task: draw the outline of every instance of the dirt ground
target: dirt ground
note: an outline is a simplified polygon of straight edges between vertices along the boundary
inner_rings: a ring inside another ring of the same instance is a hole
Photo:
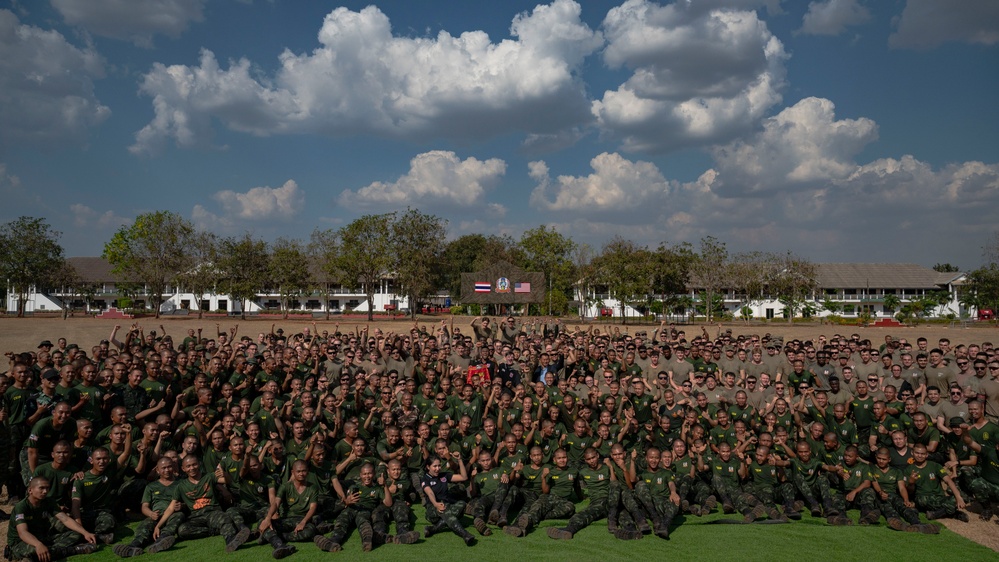
[[[721,329],[731,329],[734,334],[770,334],[788,339],[813,339],[821,335],[829,337],[835,334],[850,335],[856,333],[878,345],[886,335],[902,337],[914,342],[917,337],[924,336],[933,344],[941,337],[949,338],[954,345],[988,341],[999,342],[999,329],[993,326],[952,327],[944,325],[928,325],[913,327],[876,328],[815,324],[746,324],[734,322],[722,325]],[[87,350],[109,336],[116,322],[126,332],[132,320],[117,321],[88,318],[19,318],[0,317],[0,353],[31,351],[43,340],[55,342],[61,336]],[[176,342],[182,340],[189,328],[203,328],[203,335],[210,338],[217,326],[225,331],[238,324],[238,336],[247,335],[255,339],[258,333],[270,331],[272,324],[287,334],[299,332],[313,324],[312,319],[266,320],[250,320],[206,318],[200,321],[195,317],[165,318],[144,318],[136,320],[147,333],[151,330],[172,335]],[[999,528],[993,522],[983,522],[971,514],[972,522],[966,523],[950,520],[943,521],[950,530],[999,552]],[[350,330],[368,322],[345,319],[339,322],[316,321],[318,331]],[[377,320],[371,324],[385,331],[406,332],[413,326],[413,320]],[[601,324],[598,328],[602,331],[618,327],[624,332],[651,331],[657,326],[629,324]],[[470,333],[471,317],[454,317],[454,323],[465,333]],[[688,325],[683,327],[689,339],[701,332],[701,325]],[[443,317],[418,317],[420,325],[437,324]],[[0,508],[9,513],[11,509],[4,496],[0,496]],[[566,324],[570,329],[587,325],[567,319]],[[0,524],[0,537],[6,537],[7,521]],[[705,326],[712,337],[717,333],[718,325]]]

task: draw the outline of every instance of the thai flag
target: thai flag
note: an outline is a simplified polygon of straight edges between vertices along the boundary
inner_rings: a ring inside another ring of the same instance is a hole
[[[474,286],[475,292],[480,293],[487,293],[491,291],[491,284],[487,282],[476,282]]]
[[[514,283],[514,293],[531,293],[531,283]]]

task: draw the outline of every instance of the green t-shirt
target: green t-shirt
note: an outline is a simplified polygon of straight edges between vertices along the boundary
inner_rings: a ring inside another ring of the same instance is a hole
[[[115,484],[107,472],[100,475],[94,475],[91,471],[84,472],[84,478],[73,482],[71,498],[75,500],[80,498],[83,511],[99,509],[111,509],[114,505],[114,499]]]
[[[811,485],[815,484],[821,472],[821,461],[813,457],[807,463],[795,458],[791,459],[792,469],[797,476],[801,477],[806,484]]]
[[[378,507],[384,501],[384,488],[373,481],[371,486],[364,486],[361,482],[357,482],[350,486],[347,492],[347,496],[357,492],[360,497],[358,503],[354,504],[355,508],[367,511],[371,511]]]
[[[600,464],[596,469],[592,469],[587,465],[582,466],[578,471],[579,476],[586,489],[586,493],[591,502],[606,499],[608,494],[611,477],[610,467],[604,464]]]
[[[713,477],[718,477],[733,484],[738,485],[739,481],[738,469],[741,463],[739,459],[733,455],[726,462],[719,456],[711,458],[708,463]]]
[[[38,477],[43,477],[49,480],[50,484],[50,489],[47,497],[56,500],[59,505],[63,507],[69,507],[70,503],[72,486],[71,480],[74,473],[70,470],[62,470],[54,468],[51,462],[38,465],[33,476]]]
[[[17,531],[17,526],[26,524],[29,532],[37,538],[44,540],[48,538],[54,524],[56,514],[60,511],[57,503],[52,498],[44,498],[37,508],[31,504],[26,497],[15,505],[10,515],[10,520],[7,533],[7,543],[12,546],[23,544]]]
[[[639,477],[642,482],[648,487],[650,493],[654,496],[659,496],[668,495],[669,491],[669,483],[675,479],[674,474],[668,470],[659,469],[655,471],[645,471]]]
[[[527,491],[533,492],[537,494],[541,494],[541,481],[540,477],[544,469],[544,465],[536,468],[531,465],[526,465],[521,469],[521,474],[523,478],[523,483],[522,488]]]
[[[870,471],[869,466],[861,462],[859,462],[853,466],[843,466],[846,471],[846,474],[841,473],[840,475],[843,479],[843,491],[849,492],[855,489],[869,478]]]
[[[877,482],[882,491],[890,495],[894,496],[899,494],[898,482],[906,478],[900,470],[890,466],[883,471],[877,466],[872,466],[869,471],[868,477],[873,482]]]
[[[554,496],[572,501],[575,499],[575,484],[579,476],[578,472],[568,467],[564,470],[557,467],[551,467],[548,475],[549,493]]]
[[[317,504],[319,492],[315,487],[307,484],[299,491],[294,482],[286,482],[280,486],[277,491],[277,495],[282,517],[302,519],[308,512],[311,504]]]
[[[177,485],[178,480],[166,485],[155,479],[147,484],[143,493],[141,501],[142,504],[148,504],[150,509],[161,514],[165,511],[172,501],[174,496],[174,490]]]
[[[501,478],[508,470],[504,467],[496,467],[488,471],[479,473],[473,479],[481,497],[489,496],[495,493],[501,482]]]
[[[994,447],[983,448],[978,457],[978,464],[981,470],[981,474],[982,478],[994,485],[999,487],[999,451]]]
[[[205,474],[196,482],[191,482],[189,478],[184,478],[178,481],[174,490],[173,500],[181,502],[187,509],[193,512],[212,507],[218,508],[219,504],[215,497],[213,486],[215,481],[214,474]]]
[[[768,464],[759,464],[754,458],[751,462],[748,470],[750,478],[754,484],[759,485],[772,487],[778,485],[778,468],[774,465]]]
[[[239,480],[237,490],[238,488],[239,507],[252,510],[257,510],[268,506],[270,497],[269,490],[275,488],[275,483],[273,478],[269,475],[262,472],[260,478],[254,478],[250,473]]]
[[[914,464],[910,466],[906,476],[907,478],[914,474],[916,475],[916,480],[914,486],[914,490],[917,497],[922,495],[929,496],[942,495],[941,483],[943,479],[948,473],[947,469],[936,463],[928,460],[925,465],[920,468]]]

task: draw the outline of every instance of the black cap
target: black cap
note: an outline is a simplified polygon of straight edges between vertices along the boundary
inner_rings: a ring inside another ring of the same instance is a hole
[[[47,340],[43,340],[37,347],[37,348],[46,347],[53,347],[53,345],[51,341]]]
[[[954,417],[950,418],[948,423],[949,427],[958,427],[965,423],[965,420],[959,416]]]
[[[41,378],[45,380],[57,380],[61,378],[60,372],[52,368],[44,370],[41,374]]]

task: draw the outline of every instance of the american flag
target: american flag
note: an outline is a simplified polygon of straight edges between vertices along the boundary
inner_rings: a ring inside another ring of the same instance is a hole
[[[478,293],[487,293],[491,291],[491,284],[487,282],[476,282],[474,286],[474,291]]]
[[[531,293],[531,283],[514,283],[514,293]]]

